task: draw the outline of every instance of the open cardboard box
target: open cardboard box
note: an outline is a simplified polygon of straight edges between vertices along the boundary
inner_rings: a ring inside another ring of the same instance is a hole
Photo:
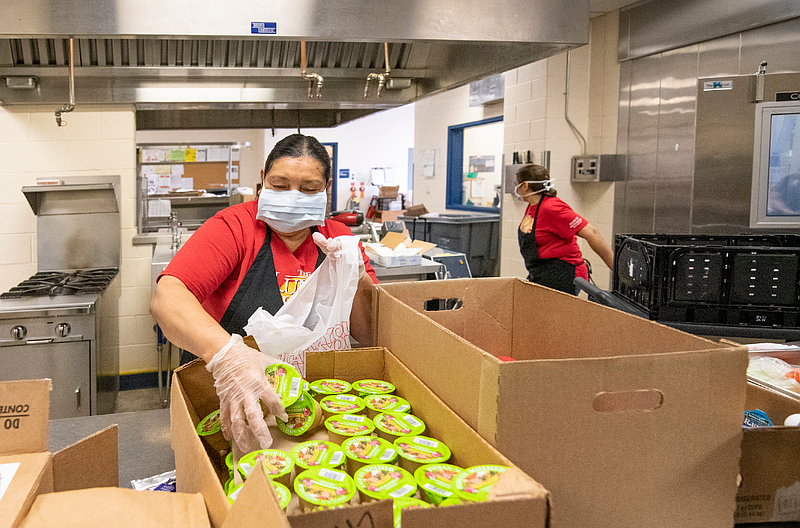
[[[544,485],[553,495],[553,527],[730,527],[733,521],[745,394],[746,348],[715,343],[637,317],[514,278],[486,278],[379,285],[377,296],[377,343],[388,349],[462,418],[519,467]],[[425,311],[426,301],[431,305],[457,308],[438,311]],[[517,361],[503,362],[497,356],[509,356]]]
[[[379,244],[366,244],[366,249],[371,261],[385,267],[392,267],[413,265],[417,265],[421,264],[421,255],[425,253],[436,246],[436,244],[418,240],[412,241],[405,233],[389,232],[381,240]],[[398,248],[402,244],[403,247]]]
[[[774,423],[775,427],[744,428],[740,464],[741,484],[738,491],[735,521],[739,523],[763,523],[767,522],[800,521],[800,459],[797,455],[800,451],[800,427],[787,427],[782,425],[787,416],[800,412],[800,401],[778,393],[751,382],[747,384],[746,410],[760,409],[765,412]]]
[[[380,378],[395,384],[398,394],[411,402],[414,414],[422,419],[428,427],[426,434],[445,442],[454,453],[452,462],[463,467],[491,463],[510,466],[492,490],[497,495],[488,502],[408,511],[403,513],[403,528],[429,528],[433,526],[457,526],[468,525],[472,528],[494,528],[500,524],[505,528],[545,528],[549,521],[548,491],[522,472],[484,440],[438,398],[408,369],[387,350],[379,347],[345,351],[308,353],[307,359],[307,381],[337,377],[350,382],[367,378]],[[171,438],[176,460],[178,491],[203,493],[213,526],[248,525],[294,527],[367,526],[393,528],[392,501],[379,501],[332,510],[302,514],[290,502],[288,518],[280,508],[262,473],[247,479],[233,506],[227,500],[221,484],[228,478],[228,471],[220,454],[201,441],[194,428],[202,418],[219,407],[213,386],[213,380],[202,361],[197,360],[174,371],[171,407]],[[287,449],[298,442],[280,433],[274,426],[269,427],[275,440],[274,448]],[[328,439],[323,428],[318,438]]]
[[[200,495],[137,491],[118,488],[117,426],[110,426],[52,455],[47,449],[50,379],[35,380],[0,382],[0,512],[0,528],[68,528],[72,527],[103,528],[110,526],[128,528],[209,527],[205,506]]]

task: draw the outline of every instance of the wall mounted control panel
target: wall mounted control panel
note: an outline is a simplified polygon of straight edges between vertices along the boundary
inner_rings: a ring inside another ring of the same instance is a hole
[[[608,182],[620,180],[622,175],[623,165],[623,156],[610,154],[608,155],[591,155],[573,156],[571,164],[571,182]]]

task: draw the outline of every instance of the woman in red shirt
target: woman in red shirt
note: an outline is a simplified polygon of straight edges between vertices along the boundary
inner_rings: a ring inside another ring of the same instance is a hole
[[[151,312],[166,336],[173,344],[203,359],[214,376],[217,393],[220,399],[223,433],[245,451],[270,447],[271,438],[261,413],[260,400],[277,416],[285,416],[285,412],[264,374],[264,361],[278,361],[248,347],[242,342],[243,328],[254,311],[260,307],[274,314],[320,264],[337,242],[334,237],[351,234],[349,228],[334,220],[326,219],[327,191],[331,187],[330,160],[324,147],[313,137],[294,134],[278,142],[268,157],[261,175],[262,189],[257,200],[229,207],[205,222],[185,243],[159,277],[156,292],[151,302]],[[371,301],[376,277],[361,247],[363,262],[350,317],[350,332],[358,342],[368,344],[372,342]]]
[[[586,220],[576,213],[564,202],[558,198],[547,168],[530,163],[518,170],[516,176],[517,185],[513,194],[529,204],[518,230],[519,245],[528,273],[527,280],[568,293],[577,294],[574,278],[580,277],[588,280],[588,271],[575,236],[583,237],[611,270],[613,267],[613,251],[594,227]]]

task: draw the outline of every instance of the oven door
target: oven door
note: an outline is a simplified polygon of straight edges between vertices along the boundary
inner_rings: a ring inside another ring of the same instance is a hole
[[[29,343],[10,346],[0,346],[0,381],[49,378],[53,381],[50,402],[50,419],[83,416],[88,416],[90,412],[90,341],[74,341],[54,343]]]

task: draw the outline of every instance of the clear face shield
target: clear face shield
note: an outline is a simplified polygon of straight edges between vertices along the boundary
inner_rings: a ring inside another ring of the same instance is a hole
[[[513,191],[513,195],[519,200],[524,201],[526,197],[538,194],[544,192],[548,191],[554,188],[554,183],[552,179],[547,180],[529,181],[522,182],[516,185]],[[519,194],[519,188],[527,183],[534,184],[540,184],[544,187],[537,191],[531,192],[524,194]]]

